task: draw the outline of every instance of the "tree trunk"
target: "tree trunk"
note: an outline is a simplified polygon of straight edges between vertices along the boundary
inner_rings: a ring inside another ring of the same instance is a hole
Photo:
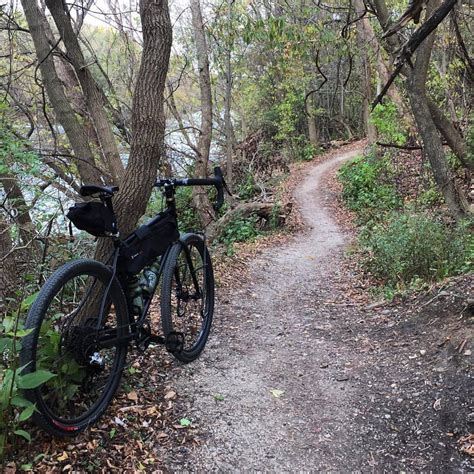
[[[143,47],[141,63],[137,78],[132,107],[132,141],[129,161],[117,200],[119,223],[122,231],[129,232],[134,228],[138,220],[144,213],[156,178],[156,174],[164,149],[165,120],[163,103],[164,99],[164,90],[169,61],[172,39],[172,31],[167,0],[140,0],[140,12],[143,34]]]
[[[468,205],[466,200],[454,179],[445,156],[441,139],[430,112],[426,92],[426,85],[427,73],[436,32],[435,30],[418,48],[414,67],[407,81],[407,88],[413,113],[423,144],[424,153],[430,163],[434,177],[438,187],[441,192],[450,211],[456,219],[462,218],[468,214]],[[432,0],[428,6],[427,15],[439,5],[436,0]]]
[[[231,114],[232,102],[232,85],[233,81],[232,70],[232,53],[233,43],[231,37],[233,0],[228,0],[227,9],[228,7],[227,18],[228,36],[226,56],[226,74],[225,103],[224,117],[226,140],[226,179],[228,188],[232,191],[233,187],[233,156],[236,143]]]
[[[144,214],[156,177],[157,170],[164,151],[165,117],[163,104],[165,83],[168,69],[172,38],[172,30],[167,0],[140,0],[140,12],[143,35],[143,50],[133,98],[132,111],[132,140],[129,161],[116,199],[114,203],[121,234],[125,236],[134,230],[139,218]],[[99,239],[95,257],[103,262],[111,250],[109,239]]]
[[[357,37],[361,60],[363,80],[363,120],[364,122],[366,135],[368,139],[368,143],[371,144],[375,142],[377,138],[376,128],[370,119],[370,105],[373,96],[372,91],[372,68],[369,55],[368,46],[370,43],[370,25],[367,17],[364,17],[357,22]],[[361,16],[365,10],[365,6],[362,0],[355,0],[356,16]]]
[[[7,303],[7,298],[12,297],[17,286],[17,275],[18,275],[12,251],[12,242],[10,234],[9,226],[1,212],[0,215],[0,310],[1,314],[5,314]]]
[[[357,27],[358,35],[362,35],[366,51],[367,51],[367,45],[371,45],[375,55],[375,66],[383,85],[387,82],[391,74],[390,68],[382,54],[382,48],[371,24],[368,18],[365,17],[357,23]],[[390,98],[397,108],[399,115],[405,123],[410,132],[414,134],[414,125],[412,116],[410,111],[403,99],[399,89],[396,84],[392,84],[387,93]],[[362,0],[355,0],[355,7],[358,15],[361,15],[365,10],[365,6]],[[386,10],[382,5],[380,0],[375,2],[378,3],[383,15]]]
[[[229,189],[232,190],[233,186],[233,156],[235,140],[233,138],[233,132],[231,118],[231,105],[232,83],[231,56],[230,48],[227,53],[226,62],[226,79],[225,102],[225,108],[224,115],[226,139],[226,178]]]
[[[7,196],[7,199],[10,205],[15,211],[15,222],[18,226],[20,236],[22,245],[27,247],[27,252],[33,261],[38,261],[41,254],[41,246],[38,240],[35,240],[36,234],[36,230],[31,218],[22,190],[15,176],[11,174],[0,175],[0,180]]]
[[[319,133],[316,118],[314,114],[314,110],[313,108],[314,104],[313,93],[307,99],[305,104],[306,108],[306,114],[308,130],[309,140],[311,144],[315,147],[319,147]]]
[[[427,98],[428,106],[433,120],[436,126],[448,144],[451,149],[458,157],[464,166],[468,169],[472,171],[474,170],[474,162],[470,158],[467,152],[466,146],[463,138],[453,125],[451,121],[445,117],[444,113],[440,109],[430,98]]]
[[[207,44],[201,10],[200,0],[191,0],[190,4],[192,16],[192,20],[199,73],[199,78],[201,105],[201,120],[200,135],[198,141],[198,153],[196,158],[195,175],[198,177],[207,177],[208,166],[212,134],[212,96],[210,78],[208,52]],[[193,188],[193,198],[194,204],[199,214],[202,225],[205,227],[215,219],[215,212],[207,194],[206,188],[198,186]]]
[[[44,14],[38,7],[36,0],[21,0],[22,5],[36,51],[38,62],[45,88],[57,119],[62,126],[74,151],[77,159],[74,163],[77,167],[80,176],[83,182],[97,182],[97,169],[94,162],[94,157],[84,132],[84,128],[80,124],[66,96],[54,64],[53,56],[44,25],[46,21]]]
[[[52,15],[57,27],[66,47],[68,58],[71,62],[74,68],[84,94],[87,108],[96,131],[105,163],[113,179],[114,183],[119,183],[124,173],[124,169],[106,112],[104,107],[103,96],[87,65],[81,49],[79,43],[77,36],[72,27],[69,14],[65,11],[63,2],[60,0],[46,0],[46,4]]]

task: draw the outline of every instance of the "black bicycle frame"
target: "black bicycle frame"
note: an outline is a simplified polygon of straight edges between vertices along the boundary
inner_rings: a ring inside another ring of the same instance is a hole
[[[114,244],[115,248],[108,260],[112,265],[112,276],[102,301],[97,324],[97,333],[99,345],[105,348],[114,346],[118,343],[128,343],[133,340],[140,344],[140,330],[144,327],[150,305],[155,294],[156,288],[158,288],[160,279],[170,251],[173,244],[167,248],[160,261],[160,266],[155,287],[148,297],[144,302],[143,310],[136,320],[133,311],[133,300],[128,291],[129,278],[125,275],[117,271],[119,256],[120,258],[121,241],[118,237],[114,237]],[[113,280],[116,276],[124,293],[127,304],[128,314],[128,334],[121,336],[117,336],[117,328],[109,330],[100,330],[103,326],[105,315],[106,302]],[[179,242],[184,251],[187,263],[189,267],[197,297],[200,297],[200,289],[190,251],[185,242],[180,239]],[[176,217],[175,185],[171,183],[167,183],[163,185],[166,202],[166,207],[171,210]],[[143,338],[150,338],[155,342],[164,344],[166,342],[164,338],[148,334]],[[208,258],[205,253],[203,263],[204,267],[207,265],[206,258]],[[178,286],[181,286],[179,274],[176,277]]]

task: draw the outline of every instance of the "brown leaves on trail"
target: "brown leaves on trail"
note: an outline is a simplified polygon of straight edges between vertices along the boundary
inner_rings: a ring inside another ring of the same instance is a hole
[[[465,436],[464,436],[459,439],[458,442],[460,452],[464,453],[472,457],[474,457],[474,434],[470,434]]]
[[[132,401],[138,401],[138,396],[136,392],[137,391],[132,391],[127,394],[127,398]]]

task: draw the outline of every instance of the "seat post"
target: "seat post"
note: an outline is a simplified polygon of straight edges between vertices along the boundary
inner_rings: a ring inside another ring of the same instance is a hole
[[[104,193],[100,197],[100,198],[105,204],[107,208],[111,211],[113,218],[113,223],[112,223],[114,230],[114,234],[118,234],[118,225],[112,202],[112,196],[109,195]]]

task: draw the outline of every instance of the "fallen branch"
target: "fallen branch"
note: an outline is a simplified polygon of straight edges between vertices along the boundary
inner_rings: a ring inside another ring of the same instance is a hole
[[[376,145],[383,147],[389,148],[393,148],[405,150],[422,150],[424,146],[418,145],[412,145],[414,146],[406,145],[399,145],[392,143],[386,143],[378,142],[377,140]],[[445,142],[443,142],[442,145],[449,145]]]
[[[393,148],[405,150],[419,150],[423,149],[423,147],[418,145],[414,146],[402,145],[398,145],[394,143],[386,143],[378,142],[377,140],[376,145],[387,148]]]
[[[227,225],[228,226],[235,218],[245,218],[254,215],[264,219],[269,219],[274,211],[275,203],[273,202],[252,202],[241,204],[230,210],[223,216],[208,227],[206,233],[208,241],[212,241],[220,235]],[[291,203],[287,203],[280,211],[278,215],[280,221],[284,221],[285,217],[290,213],[292,207]]]

